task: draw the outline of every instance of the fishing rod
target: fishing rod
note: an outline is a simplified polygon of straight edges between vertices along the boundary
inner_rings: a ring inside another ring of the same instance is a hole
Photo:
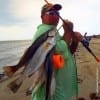
[[[100,62],[100,58],[97,57],[94,53],[89,47],[89,46],[84,45],[82,42],[81,40],[81,42],[82,44],[90,54],[94,57],[97,62]],[[99,91],[99,86],[98,88],[99,80],[99,70],[97,66],[96,71],[96,92],[98,95]],[[65,21],[59,14],[59,17],[68,28],[71,32],[72,34],[73,32],[73,31]],[[85,33],[84,36],[85,40],[87,37],[86,36],[87,33]],[[92,39],[90,38],[87,39],[89,41]],[[62,26],[62,25],[58,28],[60,29]]]
[[[83,45],[90,54],[94,57],[97,62],[100,62],[100,58],[97,57],[89,47],[90,46],[87,46]],[[73,31],[65,21],[60,15],[58,15],[60,19],[61,19],[71,32],[72,34],[73,32]],[[87,33],[85,33],[84,37],[85,37]],[[81,41],[81,43],[82,43],[82,42]]]
[[[60,5],[54,5],[53,8],[54,10],[55,8],[54,12],[63,22],[71,32],[72,35],[74,33],[72,29],[71,28],[62,17],[58,14],[57,15],[57,11],[55,10],[59,10],[63,7]],[[100,62],[100,58],[97,57],[89,47],[90,46],[83,45],[89,53],[94,57],[97,62]],[[48,4],[50,4],[47,0],[43,0]],[[86,40],[86,34],[88,33],[85,33],[84,37]],[[80,42],[83,44],[82,41]]]
[[[70,31],[73,36],[74,31],[71,29],[71,28],[66,22],[57,12],[57,10],[59,10],[63,7],[60,5],[61,6],[57,5],[59,6],[55,5],[54,4],[53,9],[55,9],[53,12],[59,17],[66,26]],[[94,53],[89,47],[89,45],[86,45],[81,41],[82,44],[90,54],[94,57],[97,62],[100,62],[100,58],[97,57]],[[97,67],[97,72],[95,73],[97,73],[96,77],[97,75],[96,81],[97,79],[97,90],[96,88],[97,94],[99,92],[98,89],[98,72],[99,74],[98,69]],[[89,44],[90,38],[87,38],[86,35],[88,33],[84,33],[86,34],[83,36],[83,39],[87,39],[86,40]],[[57,29],[59,30],[62,26],[62,25]],[[47,1],[47,0],[44,1],[48,4],[49,4]],[[48,11],[49,11],[49,10],[48,9]]]
[[[94,57],[97,62],[100,62],[100,58],[97,57],[89,47],[90,46],[83,45],[90,54]],[[70,32],[73,32],[68,25],[64,20],[60,17],[64,23],[66,23],[67,27],[72,31]],[[86,33],[85,32],[85,34],[86,34]],[[81,41],[81,43],[82,43],[82,42]]]
[[[100,62],[100,58],[97,57],[89,47],[85,46],[84,46],[89,52],[90,53],[91,53],[93,57],[94,57],[97,62]]]
[[[97,57],[89,47],[89,46],[82,45],[90,52],[88,53],[91,53],[93,57],[94,57],[97,62],[100,62],[100,58]],[[91,38],[85,36],[87,35],[87,31],[84,35],[85,39],[86,37],[88,41],[92,40],[91,39]]]
[[[94,57],[97,62],[100,62],[100,58],[97,57],[89,47],[90,46],[83,45],[90,54]],[[61,16],[57,14],[58,16],[68,28],[71,32],[72,34],[73,32],[73,31],[70,27]],[[87,33],[85,33],[84,37],[85,37]],[[55,11],[54,11],[55,13],[57,12]],[[81,43],[82,43],[82,42],[81,41]]]

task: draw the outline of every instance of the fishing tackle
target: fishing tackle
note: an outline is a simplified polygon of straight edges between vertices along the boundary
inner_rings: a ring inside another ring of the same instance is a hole
[[[93,52],[89,47],[90,46],[87,46],[83,45],[90,54],[94,57],[97,62],[100,62],[100,58],[96,57],[96,56]],[[71,28],[65,21],[59,14],[56,14],[63,22],[68,28],[71,32],[71,34],[73,34],[73,30]],[[47,0],[44,1],[48,4],[49,4]],[[54,10],[54,13],[58,13],[57,12]],[[87,32],[86,34],[83,36],[86,36]],[[55,9],[55,7],[53,7],[54,9]],[[59,7],[58,8],[59,10]],[[61,10],[61,7],[60,8]],[[81,41],[81,43],[82,43],[82,42]]]

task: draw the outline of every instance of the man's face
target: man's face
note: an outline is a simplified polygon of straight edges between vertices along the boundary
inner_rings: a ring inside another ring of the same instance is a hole
[[[55,11],[47,11],[49,12],[45,12],[41,17],[42,17],[42,21],[44,24],[53,25],[57,25],[59,21],[59,12]]]

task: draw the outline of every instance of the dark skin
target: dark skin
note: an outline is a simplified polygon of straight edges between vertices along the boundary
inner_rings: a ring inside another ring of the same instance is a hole
[[[49,15],[45,13],[42,15],[41,14],[42,23],[45,24],[49,25],[53,25],[57,26],[57,25],[59,21],[59,17],[56,15]]]
[[[81,41],[83,37],[81,34],[81,33],[78,32],[75,32],[73,31],[73,23],[67,20],[64,21],[68,24],[71,30],[69,30],[69,28],[63,23],[64,35],[63,38],[66,42],[68,44],[71,53],[74,54],[78,46],[79,41]],[[71,31],[72,30],[72,31]]]

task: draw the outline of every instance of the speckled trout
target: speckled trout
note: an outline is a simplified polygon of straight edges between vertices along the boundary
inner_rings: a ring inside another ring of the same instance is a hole
[[[49,32],[54,29],[50,29],[46,31],[47,32],[42,33],[42,35],[35,40],[27,49],[24,53],[20,60],[19,61],[16,65],[9,66],[5,66],[3,67],[4,73],[7,75],[5,76],[12,77],[15,72],[19,69],[24,66],[25,67],[29,62],[30,61],[37,50],[42,44],[43,43],[47,40],[49,35],[50,35]]]
[[[55,47],[56,43],[56,29],[54,29],[50,30],[47,34],[47,38],[37,49],[29,61],[26,65],[26,68],[25,66],[22,72],[19,77],[10,83],[8,85],[9,89],[10,88],[15,94],[25,79],[27,77],[31,76],[37,72],[41,67],[44,67],[44,62],[46,61],[46,57],[51,50]]]

